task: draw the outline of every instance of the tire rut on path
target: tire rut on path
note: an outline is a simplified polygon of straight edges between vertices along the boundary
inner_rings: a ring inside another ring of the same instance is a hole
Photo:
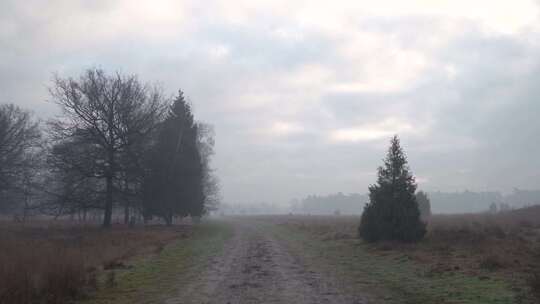
[[[288,251],[286,245],[279,241],[267,229],[247,220],[234,222],[235,228],[234,236],[226,244],[222,253],[212,258],[208,267],[197,276],[186,286],[181,286],[177,297],[166,301],[167,304],[221,304],[268,303],[307,303],[366,304],[365,300],[341,293],[334,285],[331,279],[304,267],[300,257],[295,256]]]

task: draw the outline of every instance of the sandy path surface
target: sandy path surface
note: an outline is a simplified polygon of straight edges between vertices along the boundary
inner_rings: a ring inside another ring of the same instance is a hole
[[[234,227],[234,235],[226,244],[223,252],[211,260],[208,267],[204,270],[187,285],[181,287],[178,297],[166,301],[167,304],[185,304],[192,303],[202,304],[213,303],[217,304],[266,303],[332,303],[363,304],[368,302],[353,296],[341,293],[330,279],[319,273],[307,269],[302,262],[302,258],[291,253],[283,242],[274,237],[270,229],[253,221],[247,220],[240,220],[233,223]]]

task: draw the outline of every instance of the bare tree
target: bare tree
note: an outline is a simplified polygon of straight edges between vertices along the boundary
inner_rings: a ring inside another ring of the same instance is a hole
[[[102,209],[103,207],[101,203],[104,199],[104,184],[102,166],[103,168],[103,160],[101,149],[95,145],[86,141],[84,137],[74,136],[70,138],[65,138],[54,143],[50,149],[47,159],[47,177],[43,183],[42,190],[44,193],[43,200],[40,205],[41,211],[48,214],[59,216],[68,214],[71,215],[82,212],[84,217],[87,211],[94,209]]]
[[[57,144],[68,142],[79,142],[84,148],[79,155],[86,160],[75,157],[68,157],[63,160],[72,170],[78,170],[81,176],[104,181],[104,213],[103,226],[108,228],[111,224],[113,205],[115,201],[114,195],[118,188],[115,184],[126,170],[124,166],[126,157],[132,157],[133,153],[131,149],[147,139],[163,112],[163,98],[159,89],[140,82],[136,76],[131,75],[125,76],[118,73],[110,75],[99,69],[89,69],[81,75],[79,79],[55,77],[50,92],[53,101],[60,106],[63,111],[64,116],[50,122],[53,138]]]
[[[29,193],[28,191],[30,171],[34,168],[36,159],[33,155],[39,145],[40,137],[40,133],[38,123],[33,120],[30,113],[11,104],[0,105],[0,209],[7,209],[9,202],[19,201],[19,198]]]

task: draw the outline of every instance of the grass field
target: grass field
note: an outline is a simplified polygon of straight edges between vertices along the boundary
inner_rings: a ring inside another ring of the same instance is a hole
[[[288,241],[294,251],[306,257],[317,268],[324,268],[343,280],[341,286],[365,290],[384,302],[411,303],[537,303],[538,280],[540,237],[540,209],[535,207],[501,214],[434,216],[430,219],[428,236],[419,244],[407,244],[392,242],[384,242],[376,244],[367,244],[357,238],[358,217],[341,216],[337,217],[296,216],[264,219],[280,226],[275,232]]]
[[[173,242],[166,246],[159,254],[152,256],[144,256],[130,260],[128,268],[105,271],[101,276],[99,284],[101,287],[86,300],[80,302],[89,304],[106,303],[160,303],[164,300],[175,296],[179,288],[196,276],[204,269],[211,256],[219,253],[224,243],[232,234],[229,225],[217,222],[211,222],[194,227],[190,238]],[[114,275],[114,283],[110,280]]]
[[[127,260],[140,256],[150,256],[160,253],[170,242],[181,242],[190,238],[194,232],[192,227],[188,225],[169,227],[158,226],[130,228],[124,227],[115,227],[109,231],[93,226],[82,226],[60,221],[34,221],[25,224],[6,222],[1,222],[0,239],[0,297],[0,303],[65,303],[77,298],[83,297],[101,287],[99,278],[104,271],[128,267],[124,264]]]
[[[225,221],[211,220],[199,225],[155,226],[130,228],[118,226],[108,231],[95,227],[84,227],[48,222],[34,222],[24,226],[3,222],[0,236],[0,303],[70,303],[74,300],[89,304],[114,303],[158,303],[165,299],[180,297],[179,289],[196,279],[207,267],[212,257],[218,257],[226,241],[246,223],[252,223],[261,237],[259,241],[269,246],[276,243],[263,241],[275,238],[287,246],[280,252],[295,255],[303,266],[317,275],[322,273],[335,280],[344,293],[362,295],[376,303],[537,303],[540,295],[540,206],[495,214],[436,215],[430,218],[426,238],[418,243],[381,242],[374,244],[365,243],[357,237],[358,216],[268,216],[229,218]],[[254,240],[244,235],[243,247]]]

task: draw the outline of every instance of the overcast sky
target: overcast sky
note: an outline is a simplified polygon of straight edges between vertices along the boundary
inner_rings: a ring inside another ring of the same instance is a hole
[[[540,2],[523,0],[415,1],[234,1],[1,1],[0,6],[0,103],[10,102],[32,110],[44,120],[58,110],[48,101],[47,89],[54,71],[63,76],[76,76],[89,67],[138,74],[142,80],[159,83],[172,95],[181,88],[194,105],[196,118],[216,126],[216,154],[213,164],[221,181],[222,194],[226,202],[285,202],[311,193],[366,192],[385,153],[391,136],[398,133],[421,189],[451,191],[468,189],[509,191],[514,187],[538,189],[540,158]]]

